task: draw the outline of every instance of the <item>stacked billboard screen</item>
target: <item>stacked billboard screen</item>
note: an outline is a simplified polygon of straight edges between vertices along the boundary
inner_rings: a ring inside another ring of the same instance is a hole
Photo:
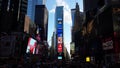
[[[57,23],[57,47],[58,53],[62,53],[63,51],[63,26],[62,19],[58,18]]]

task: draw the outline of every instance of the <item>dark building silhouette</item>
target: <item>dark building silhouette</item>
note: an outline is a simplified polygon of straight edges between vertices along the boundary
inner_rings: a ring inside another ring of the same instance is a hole
[[[104,61],[106,62],[108,58],[106,58],[107,55],[111,55],[108,57],[110,58],[112,57],[111,53],[113,54],[114,51],[113,50],[113,25],[112,10],[112,0],[94,0],[89,2],[88,0],[84,0],[84,9],[85,17],[85,21],[84,25],[86,29],[86,31],[85,29],[86,33],[83,37],[84,41],[83,42],[85,43],[83,43],[85,46],[85,51],[86,55],[85,53],[86,56],[91,56],[95,58],[92,60],[95,60],[97,64],[98,63],[102,63],[100,62]],[[105,43],[110,43],[110,45],[109,45]],[[109,58],[110,62],[112,61]]]
[[[87,0],[83,0],[84,12],[88,11],[92,9],[96,9],[94,8],[98,9],[102,7],[104,5],[110,3],[110,0],[91,0],[93,1]]]
[[[47,40],[45,41],[47,41],[48,27],[48,11],[45,5],[36,5],[35,12],[35,22],[38,26],[41,39],[41,41]]]
[[[78,34],[82,27],[82,16],[81,18],[82,15],[79,9],[79,6],[77,2],[76,4],[76,6],[75,11],[76,9],[74,16],[74,25],[72,27],[72,42],[75,42],[75,50],[78,49],[79,49],[79,44],[76,42],[79,42],[79,39],[77,37],[82,35],[79,34],[78,36]]]
[[[120,52],[120,0],[115,0],[117,1],[112,2],[113,7],[112,11],[113,9],[113,21],[114,35],[114,50],[116,55],[115,59],[117,59],[114,61],[118,62],[120,58],[117,54],[119,54]]]
[[[75,32],[79,31],[81,29],[82,25],[81,21],[80,16],[79,6],[77,2],[76,5],[76,6],[74,10],[71,11],[74,11],[74,17],[72,18],[73,22],[72,31],[72,41],[74,42],[75,41],[74,34],[75,36]]]
[[[84,12],[94,8],[95,8],[99,7],[97,5],[99,4],[97,4],[99,0],[91,0],[93,1],[89,0],[83,0],[83,2]]]
[[[27,11],[27,0],[1,0],[0,3],[0,27],[2,32],[15,31],[24,31],[24,25],[25,15]]]
[[[104,12],[101,12],[98,16],[99,23],[98,21],[99,25],[98,23],[98,28],[99,26],[98,31],[99,33],[97,34],[105,36],[106,35],[107,35],[111,33],[113,33],[113,26],[112,13],[112,8],[111,7],[107,7],[102,11]]]
[[[106,62],[106,59],[109,59],[110,62],[112,61],[109,58],[111,58],[112,55],[111,55],[111,53],[114,53],[113,48],[114,45],[113,45],[113,19],[112,19],[112,7],[111,6],[105,6],[105,7],[103,7],[103,9],[99,9],[99,12],[97,14],[96,17],[93,18],[94,22],[93,22],[93,26],[92,27],[93,27],[92,32],[89,35],[88,39],[92,39],[89,41],[88,46],[89,44],[92,45],[89,47],[91,49],[93,48],[98,50],[93,51],[93,53],[95,57],[96,62],[99,61],[100,64],[102,62],[102,60]],[[106,55],[111,55],[109,58],[106,58]],[[96,44],[97,46],[93,45]],[[96,40],[98,40],[98,42]],[[90,47],[93,46],[93,47]],[[89,23],[88,24],[89,24]],[[94,28],[95,28],[95,29]],[[92,42],[93,41],[93,42]],[[96,43],[97,43],[97,44]]]
[[[75,9],[71,9],[72,21],[72,34],[71,32],[72,38],[72,42],[76,41],[75,40],[74,36],[76,35],[74,34],[82,28],[82,24],[83,18],[82,17],[83,13],[79,11],[79,6],[77,2],[76,5]]]
[[[82,58],[80,56],[83,56],[79,53],[85,53],[81,50],[83,50],[82,43],[81,45],[83,38],[82,40],[82,35],[81,31],[83,23],[83,14],[84,13],[80,12],[78,3],[76,3],[76,5],[75,9],[71,9],[72,19],[72,26],[71,35],[72,41],[71,42],[71,46],[74,46],[74,50],[76,50],[74,52],[76,53],[72,54],[72,57],[75,56],[79,56],[79,58]],[[74,57],[76,60],[77,58]]]

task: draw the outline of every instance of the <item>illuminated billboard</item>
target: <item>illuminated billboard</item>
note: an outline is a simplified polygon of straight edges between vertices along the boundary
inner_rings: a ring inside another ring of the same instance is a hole
[[[58,52],[61,53],[62,51],[62,44],[60,42],[58,45]]]
[[[62,18],[59,18],[56,20],[61,21],[62,21]]]
[[[62,56],[58,56],[58,59],[62,59]]]
[[[86,62],[90,62],[90,57],[86,57]]]
[[[57,29],[62,29],[63,24],[62,26],[62,24],[58,24],[57,27]]]
[[[62,37],[63,36],[62,33],[57,34],[58,37]]]
[[[63,32],[63,30],[62,29],[58,29],[57,32],[57,34],[59,34]]]
[[[35,50],[37,43],[38,42],[34,39],[30,37],[28,41],[28,43],[26,53],[28,53],[35,54]]]
[[[58,53],[64,52],[62,51],[63,49],[63,45],[62,47],[63,41],[63,25],[62,24],[58,24],[57,27],[57,41]]]
[[[102,41],[103,50],[106,50],[113,49],[113,41],[112,37],[107,37],[109,38],[104,38]]]
[[[62,37],[58,37],[58,43],[62,43]]]

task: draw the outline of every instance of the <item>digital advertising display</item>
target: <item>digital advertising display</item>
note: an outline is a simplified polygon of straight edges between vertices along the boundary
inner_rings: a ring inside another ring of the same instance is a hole
[[[62,37],[58,37],[58,43],[62,43]]]
[[[58,52],[61,53],[62,51],[62,43],[59,43],[58,46]]]
[[[102,39],[102,42],[103,50],[106,50],[113,49],[113,41],[112,37],[110,37]]]
[[[58,37],[62,37],[63,36],[62,33],[57,34]]]
[[[58,29],[62,29],[62,24],[58,24],[57,27]]]
[[[62,18],[58,18],[57,21],[57,26],[56,30],[57,28],[56,34],[57,32],[57,39],[56,37],[57,41],[57,50],[58,54],[57,58],[60,60],[64,59],[63,58],[62,53],[63,55],[63,22]]]
[[[60,34],[64,31],[62,29],[58,29],[57,32],[57,34]]]
[[[59,58],[61,61],[62,57],[63,56],[58,56],[58,60]]]
[[[62,18],[59,18],[56,20],[61,21],[62,21]]]
[[[58,18],[57,29],[57,47],[58,53],[62,53],[63,51],[63,26],[62,19],[60,18]]]
[[[35,50],[37,43],[38,42],[34,39],[30,37],[28,41],[28,43],[26,53],[28,53],[35,54]]]

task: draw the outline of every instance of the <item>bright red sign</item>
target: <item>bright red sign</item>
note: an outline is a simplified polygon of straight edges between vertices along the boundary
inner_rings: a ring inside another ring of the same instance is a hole
[[[58,44],[58,52],[62,52],[62,44]]]

